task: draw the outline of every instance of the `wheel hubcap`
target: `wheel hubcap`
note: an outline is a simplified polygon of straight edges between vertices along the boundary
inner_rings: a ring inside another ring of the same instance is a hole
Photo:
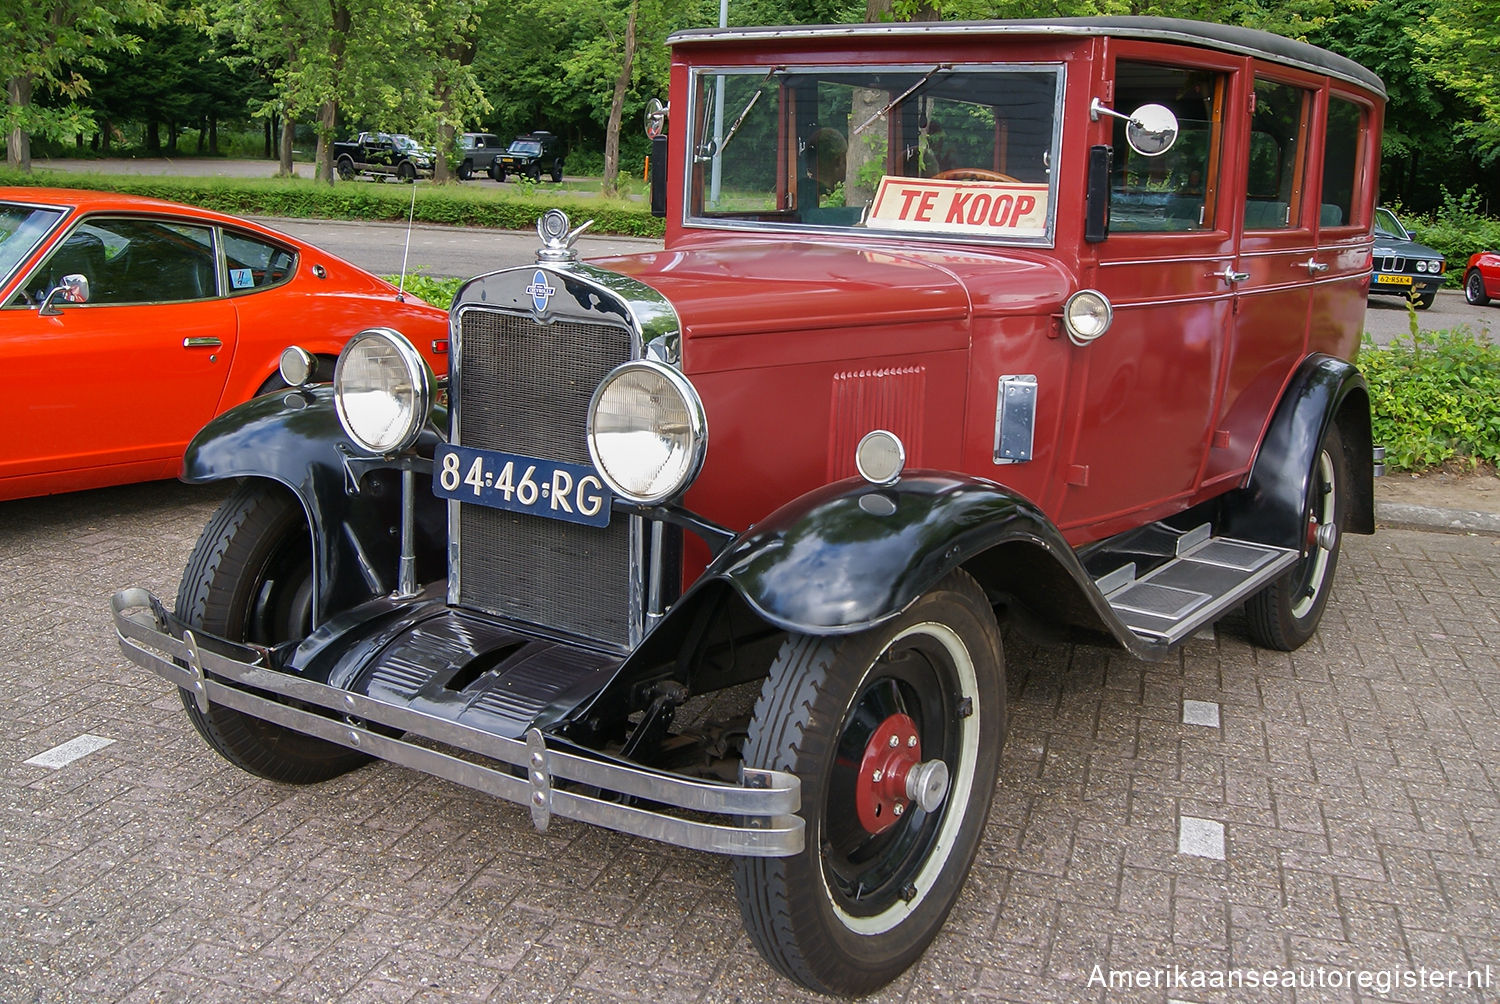
[[[878,834],[895,825],[913,803],[930,813],[941,804],[949,786],[947,765],[940,759],[923,762],[921,745],[916,723],[905,714],[892,714],[877,726],[867,742],[855,791],[856,809],[861,826],[870,834]]]

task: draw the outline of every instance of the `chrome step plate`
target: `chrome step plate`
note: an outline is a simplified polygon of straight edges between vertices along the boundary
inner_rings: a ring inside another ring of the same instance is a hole
[[[1297,551],[1233,539],[1204,536],[1200,530],[1185,533],[1177,556],[1139,579],[1127,578],[1122,569],[1097,581],[1116,615],[1137,635],[1175,644],[1217,618],[1277,578],[1300,558]]]

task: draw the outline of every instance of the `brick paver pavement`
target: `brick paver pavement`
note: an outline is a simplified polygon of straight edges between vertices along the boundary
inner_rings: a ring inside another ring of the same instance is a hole
[[[926,958],[876,1000],[1195,1001],[1500,1001],[1500,539],[1393,530],[1348,541],[1322,633],[1294,655],[1254,650],[1232,619],[1158,666],[1101,649],[1006,640],[1012,728],[987,837],[959,905]],[[296,789],[260,781],[222,763],[192,732],[173,692],[116,653],[106,603],[115,588],[141,583],[170,598],[189,547],[222,492],[167,483],[0,505],[0,635],[6,640],[0,668],[0,1000],[19,1001],[799,1000],[809,997],[770,972],[741,932],[726,861],[561,821],[539,836],[525,810],[382,763],[324,785]],[[1218,990],[1166,984],[1230,971],[1323,983],[1297,990]],[[83,735],[112,742],[56,767],[25,762]],[[1111,969],[1153,986],[1107,989]],[[1489,968],[1489,990],[1463,987],[1469,971]],[[1343,985],[1364,971],[1369,992]]]

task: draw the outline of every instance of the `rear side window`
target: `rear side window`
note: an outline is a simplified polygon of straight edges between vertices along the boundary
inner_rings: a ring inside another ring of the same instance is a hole
[[[1307,131],[1314,95],[1311,90],[1261,78],[1255,85],[1244,222],[1246,230],[1272,230],[1298,227],[1302,221],[1302,200],[1305,187],[1307,148]]]
[[[288,281],[295,272],[297,256],[294,251],[261,238],[226,230],[222,235],[227,267],[228,289],[231,295],[248,291],[268,288]]]
[[[1354,217],[1355,196],[1360,159],[1365,111],[1357,104],[1334,96],[1329,99],[1320,209],[1320,225],[1324,227],[1356,225],[1362,222]]]

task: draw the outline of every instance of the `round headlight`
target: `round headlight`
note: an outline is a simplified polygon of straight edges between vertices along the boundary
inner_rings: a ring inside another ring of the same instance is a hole
[[[655,504],[682,493],[699,473],[705,455],[707,434],[706,418],[699,397],[690,382],[678,370],[653,360],[638,360],[623,364],[606,376],[594,393],[590,406],[587,438],[590,454],[602,477],[617,494],[639,504]]]
[[[359,333],[347,343],[338,360],[334,376],[334,401],[341,424],[357,445],[373,454],[389,454],[403,451],[416,441],[429,414],[432,379],[426,360],[396,331],[385,328],[372,328]]]
[[[1444,264],[1442,260],[1429,261],[1429,272],[1434,274],[1439,273],[1442,269]]]
[[[1082,290],[1073,294],[1064,305],[1063,318],[1070,340],[1081,346],[1089,343],[1106,333],[1112,322],[1112,306],[1103,294],[1093,290]]]
[[[1420,260],[1415,263],[1416,271],[1420,273],[1424,273],[1428,270],[1428,265],[1426,261]]]

